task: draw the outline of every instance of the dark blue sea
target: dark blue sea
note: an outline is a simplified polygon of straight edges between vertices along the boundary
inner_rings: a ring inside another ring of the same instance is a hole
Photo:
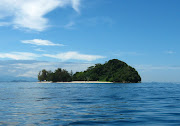
[[[25,125],[32,126],[36,125],[59,126],[75,126],[73,125],[82,126],[90,125],[101,126],[148,126],[180,126],[180,83],[148,83],[126,84],[65,84],[51,83],[47,84],[27,82],[0,82],[0,125],[8,126],[11,125]]]

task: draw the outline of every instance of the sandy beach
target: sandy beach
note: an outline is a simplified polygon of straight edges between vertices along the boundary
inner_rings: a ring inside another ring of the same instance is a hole
[[[47,81],[43,81],[41,82],[36,82],[39,83],[114,83],[112,82],[108,82],[94,81],[79,81],[65,82],[55,82]]]

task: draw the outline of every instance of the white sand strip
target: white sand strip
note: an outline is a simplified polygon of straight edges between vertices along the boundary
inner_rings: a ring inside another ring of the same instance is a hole
[[[95,81],[73,81],[71,82],[54,82],[57,83],[112,83],[114,82],[109,82]],[[41,82],[36,82],[39,83],[54,83],[50,81],[43,81]]]

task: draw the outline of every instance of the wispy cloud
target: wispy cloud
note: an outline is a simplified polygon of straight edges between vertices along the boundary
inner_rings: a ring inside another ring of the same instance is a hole
[[[69,29],[73,29],[73,27],[75,24],[76,23],[72,21],[70,22],[64,26],[64,28]]]
[[[151,81],[160,82],[180,82],[179,76],[180,72],[180,67],[179,65],[175,66],[171,65],[173,66],[163,65],[147,65],[143,64],[141,65],[133,65],[133,67],[135,67],[138,71],[142,78],[142,81],[147,82],[153,82]]]
[[[77,10],[75,11],[80,12],[79,8],[80,4],[80,1],[82,0],[71,0],[72,3],[71,3],[74,10]]]
[[[38,48],[33,50],[40,52],[45,52],[45,50],[40,49],[42,48]]]
[[[56,44],[48,40],[36,39],[32,39],[34,40],[22,40],[22,43],[29,44],[31,44],[41,46],[65,46],[62,44]]]
[[[0,27],[1,26],[4,25],[11,24],[16,28],[25,28],[38,31],[42,31],[46,29],[48,26],[48,19],[44,17],[46,14],[59,7],[64,8],[62,7],[70,6],[76,11],[79,13],[80,0],[17,0],[1,0],[0,5],[0,19],[5,19],[9,17],[13,18],[12,19],[12,21],[5,23],[1,23]]]
[[[92,61],[99,59],[106,58],[103,56],[95,55],[91,55],[81,54],[77,52],[68,52],[56,54],[55,55],[49,54],[38,54],[26,52],[13,52],[9,53],[0,53],[0,58],[8,59],[21,60],[34,60],[40,57],[47,57],[59,59],[63,61],[72,60],[77,60]],[[37,50],[40,51],[44,51],[42,50]]]
[[[167,54],[175,54],[177,52],[171,51],[173,50],[169,50],[164,52]]]
[[[79,21],[77,22],[80,24],[85,24],[91,26],[103,25],[106,26],[111,26],[115,23],[113,19],[109,17],[105,17],[99,16],[101,17],[96,17],[86,18]]]
[[[0,26],[7,26],[11,24],[7,22],[0,22]]]
[[[63,62],[65,63],[59,62],[37,62],[30,64],[31,63],[27,64],[20,63],[16,64],[13,64],[15,70],[19,70],[19,74],[15,76],[22,77],[30,77],[37,78],[37,75],[40,70],[44,69],[53,71],[58,68],[60,68],[68,70],[70,73],[71,69],[73,72],[82,71],[86,69],[90,66],[94,65],[95,64],[81,63],[69,63]]]
[[[95,64],[87,63],[79,63],[61,62],[47,62],[30,60],[26,61],[10,60],[12,61],[8,60],[10,61],[0,61],[0,77],[6,75],[16,77],[28,77],[37,78],[38,72],[43,69],[49,70],[53,71],[58,68],[62,68],[67,70],[70,71],[72,70],[73,72],[82,71],[86,69],[90,66],[94,65]]]
[[[140,70],[146,71],[153,70],[180,70],[180,66],[160,66],[146,65],[135,65],[135,69],[136,68]]]
[[[0,58],[5,58],[17,60],[33,60],[41,56],[38,55],[33,53],[23,52],[13,52],[11,53],[0,53]]]
[[[58,59],[65,61],[68,60],[80,60],[91,61],[99,59],[106,58],[103,56],[95,55],[91,55],[81,54],[77,52],[71,51],[69,52],[61,53],[53,55],[51,54],[44,54],[44,56]]]
[[[61,61],[73,60],[77,60],[92,61],[99,59],[106,58],[103,56],[95,55],[91,55],[81,54],[77,52],[71,52],[73,51],[69,52],[68,52],[56,54],[55,55],[51,54],[38,54],[26,52],[18,52],[4,53],[0,53],[0,58],[8,59],[21,60],[34,60],[40,57],[48,57],[63,60]],[[37,51],[44,51],[40,49],[40,50]]]
[[[114,53],[113,54],[113,55],[118,56],[140,56],[144,54],[137,52],[116,52]]]

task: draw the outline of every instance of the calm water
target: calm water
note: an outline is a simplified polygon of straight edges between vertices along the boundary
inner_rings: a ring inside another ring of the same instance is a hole
[[[101,125],[105,126],[116,125],[122,125],[143,126],[147,125],[166,126],[180,125],[180,84],[170,83],[150,83],[128,84],[54,84],[22,83],[10,83],[0,82],[0,125],[49,125],[47,126],[56,125],[61,125],[65,126],[70,125]]]

